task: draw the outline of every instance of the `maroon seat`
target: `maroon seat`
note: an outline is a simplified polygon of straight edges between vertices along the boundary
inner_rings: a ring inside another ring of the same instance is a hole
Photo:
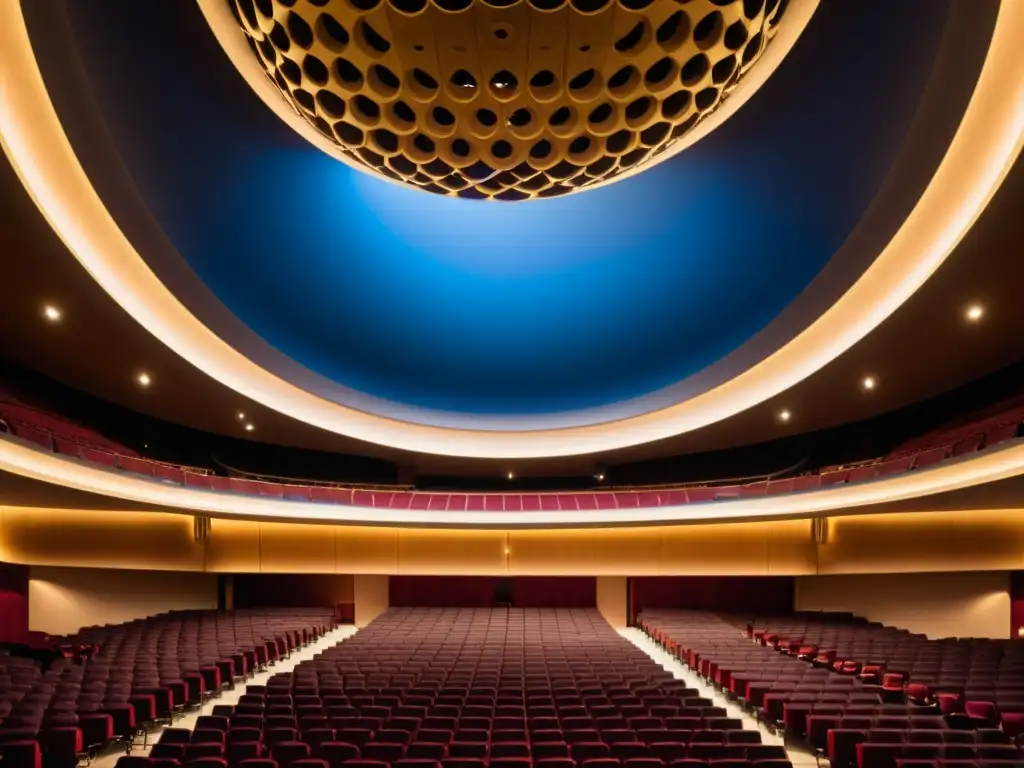
[[[191,762],[203,758],[214,758],[219,759],[224,756],[225,748],[222,743],[212,743],[185,744],[184,749],[183,758],[184,762]]]
[[[975,728],[985,727],[990,729],[998,726],[1000,719],[995,703],[988,701],[973,701],[969,700],[965,702],[965,712]]]
[[[347,761],[359,759],[360,755],[359,748],[354,745],[344,742],[335,741],[320,743],[313,751],[315,756],[319,758],[327,761],[331,768],[336,768],[343,763]]]
[[[244,760],[257,759],[263,757],[264,746],[260,741],[236,741],[228,744],[225,751],[225,755],[228,761],[232,765],[236,765]]]
[[[270,754],[272,759],[276,761],[281,768],[285,768],[295,761],[310,756],[310,747],[304,743],[295,741],[286,741],[273,744],[270,748]]]
[[[151,747],[149,756],[155,760],[159,760],[163,759],[184,762],[185,756],[185,747],[188,745],[173,743],[157,743]]]
[[[185,764],[190,768],[227,768],[227,761],[221,758],[204,757],[190,760]]]

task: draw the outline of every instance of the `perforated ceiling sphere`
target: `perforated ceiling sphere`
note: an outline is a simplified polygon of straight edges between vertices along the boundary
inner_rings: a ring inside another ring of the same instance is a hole
[[[608,179],[654,159],[716,109],[760,57],[780,24],[787,0],[228,0],[264,70],[290,104],[344,155],[375,172],[437,194],[511,201],[565,194]]]

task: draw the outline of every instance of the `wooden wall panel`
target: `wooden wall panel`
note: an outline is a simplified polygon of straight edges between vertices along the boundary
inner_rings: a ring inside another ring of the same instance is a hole
[[[355,623],[356,627],[362,627],[369,623],[378,616],[388,610],[389,604],[389,577],[385,575],[355,575],[353,582],[354,605],[355,611]]]
[[[817,546],[813,539],[811,520],[796,520],[792,521],[778,521],[767,524],[768,552],[767,573],[771,575],[803,575],[816,573],[818,556]]]
[[[437,530],[403,530],[398,535],[398,574],[423,575],[504,575],[508,569],[506,554],[506,533],[502,531],[465,531],[449,532]]]
[[[618,576],[625,575],[646,575],[659,573],[662,567],[661,552],[662,528],[643,528],[639,529],[622,529],[615,531],[602,531],[578,532],[588,535],[592,541],[594,561],[594,574]]]
[[[1024,520],[1017,511],[974,511],[915,513],[837,517],[830,518],[828,543],[818,547],[818,573],[883,573],[994,570],[1011,570],[1024,566]]]
[[[662,545],[661,574],[721,575],[726,574],[768,574],[768,547],[766,533],[755,526],[733,525],[710,525],[706,526],[684,526],[674,529],[665,529]]]
[[[627,608],[627,578],[623,576],[598,576],[596,580],[597,596],[597,608],[604,618],[616,629],[626,627],[628,623]]]
[[[510,531],[509,536],[509,573],[519,575],[591,575],[599,572],[597,539],[609,532],[569,531]]]
[[[394,574],[398,572],[398,538],[400,530],[393,528],[347,527],[341,526],[334,529],[334,537],[337,556],[336,560],[339,572],[366,574]]]
[[[202,571],[205,566],[204,546],[194,541],[192,516],[149,512],[116,512],[14,507],[5,507],[3,511],[2,559],[8,562],[41,565],[189,571]]]
[[[255,573],[260,571],[260,523],[247,521],[239,521],[227,519],[214,519],[211,528],[211,538],[207,547],[206,569],[214,572],[237,573]]]
[[[828,542],[819,546],[812,541],[810,520],[607,529],[508,531],[456,531],[213,520],[213,537],[205,548],[193,540],[191,515],[160,512],[73,510],[0,506],[0,560],[22,564],[190,571],[307,573],[655,576],[660,575],[806,575],[813,574],[1005,570],[1024,569],[1024,514],[1015,509],[904,513],[831,517]]]
[[[260,523],[260,573],[336,573],[335,538],[331,527],[326,526],[285,523]]]

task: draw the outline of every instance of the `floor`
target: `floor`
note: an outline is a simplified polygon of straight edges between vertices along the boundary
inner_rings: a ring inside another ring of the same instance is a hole
[[[639,629],[633,628],[619,629],[620,634],[642,650],[665,669],[671,672],[678,679],[684,680],[688,686],[700,691],[701,695],[714,701],[715,705],[725,707],[729,716],[741,719],[745,729],[760,731],[764,744],[785,744],[794,768],[816,768],[817,762],[813,753],[803,746],[785,743],[782,737],[771,732],[746,711],[721,693],[664,650]]]
[[[327,633],[317,641],[293,653],[286,659],[278,661],[265,672],[259,673],[244,683],[237,683],[233,689],[223,691],[220,696],[209,700],[203,707],[188,712],[184,718],[174,720],[173,728],[193,728],[199,716],[211,714],[215,705],[234,705],[245,692],[246,686],[263,684],[273,675],[290,671],[301,662],[312,659],[316,654],[355,634],[357,630],[354,626],[346,625],[337,628]],[[89,768],[114,768],[118,759],[124,755],[124,749],[111,749],[93,759]],[[158,741],[163,727],[157,727],[149,732],[147,739],[149,746]],[[144,748],[140,745],[132,748],[132,755],[146,755],[149,747]]]

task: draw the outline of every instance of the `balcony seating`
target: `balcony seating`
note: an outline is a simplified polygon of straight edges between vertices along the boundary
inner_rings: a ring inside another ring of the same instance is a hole
[[[46,450],[159,481],[196,488],[287,500],[378,508],[433,511],[557,512],[667,506],[751,498],[817,489],[841,484],[866,482],[932,467],[948,459],[999,446],[1019,436],[1024,417],[1024,399],[1020,398],[987,409],[957,425],[949,426],[903,444],[887,455],[850,466],[822,468],[812,475],[693,487],[540,494],[504,493],[478,494],[454,493],[423,493],[401,490],[370,490],[285,483],[211,475],[202,470],[149,460],[64,417],[19,402],[0,389],[0,417],[11,434]]]

